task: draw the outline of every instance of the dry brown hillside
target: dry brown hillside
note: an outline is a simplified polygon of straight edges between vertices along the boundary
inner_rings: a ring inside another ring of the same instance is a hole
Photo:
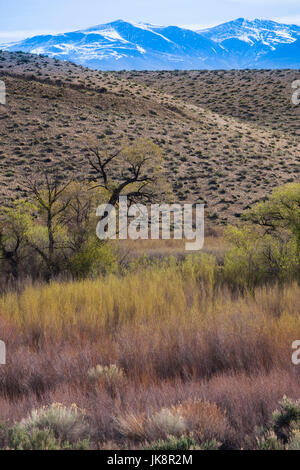
[[[235,117],[248,122],[254,122],[268,128],[282,130],[293,136],[300,136],[299,120],[300,114],[300,108],[291,105],[292,82],[300,78],[300,72],[296,70],[233,70],[231,71],[184,71],[170,72],[166,71],[150,72],[134,72],[119,73],[119,76],[135,81],[171,94],[175,97],[190,103],[210,109],[218,114]]]
[[[232,72],[205,72],[206,81],[211,81],[211,87],[203,86],[198,94],[197,71],[181,75],[176,72],[122,74],[93,71],[72,64],[34,55],[0,52],[0,79],[5,81],[8,93],[6,106],[0,106],[0,173],[2,198],[23,197],[22,182],[24,177],[37,169],[51,165],[59,166],[63,174],[79,171],[82,177],[93,176],[86,164],[84,156],[91,137],[97,137],[100,141],[106,135],[115,146],[125,136],[129,141],[145,135],[161,146],[165,155],[165,168],[178,200],[191,202],[206,201],[208,218],[222,222],[239,215],[244,209],[270,192],[273,187],[287,182],[298,181],[300,172],[299,117],[299,110],[292,107],[289,94],[285,93],[278,85],[286,74],[284,80],[290,80],[292,72],[267,72],[268,101],[264,101],[264,92],[257,90],[257,72],[244,71],[241,76],[237,72],[233,80]],[[245,91],[245,83],[249,84],[252,95],[247,109],[241,105]]]

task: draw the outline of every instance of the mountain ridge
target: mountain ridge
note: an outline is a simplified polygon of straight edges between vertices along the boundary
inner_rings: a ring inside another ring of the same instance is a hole
[[[261,68],[277,68],[282,64],[287,68],[300,68],[300,56],[296,53],[299,49],[291,46],[300,39],[300,26],[281,24],[273,21],[256,19],[251,21],[243,18],[238,19],[207,29],[195,31],[177,26],[162,26],[118,20],[109,23],[96,25],[86,29],[52,35],[35,36],[13,44],[0,46],[6,51],[20,51],[45,55],[58,59],[71,61],[77,64],[100,70],[144,70],[204,69]]]

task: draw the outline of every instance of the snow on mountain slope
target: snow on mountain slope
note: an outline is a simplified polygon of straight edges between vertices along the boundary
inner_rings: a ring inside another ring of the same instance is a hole
[[[43,54],[98,69],[107,70],[134,69],[197,69],[260,68],[264,62],[264,57],[268,56],[272,67],[272,55],[268,54],[284,44],[287,48],[282,50],[281,54],[292,55],[289,59],[287,65],[298,63],[293,54],[297,53],[297,48],[291,48],[291,54],[287,51],[300,36],[300,26],[290,25],[283,25],[270,21],[257,20],[251,21],[241,18],[212,28],[197,32],[175,26],[160,26],[143,23],[134,23],[118,20],[107,24],[95,26],[84,30],[54,35],[37,36],[11,45],[2,46],[3,49],[14,51],[19,50],[32,53]],[[274,68],[279,60],[274,56]]]
[[[237,39],[252,45],[259,43],[269,47],[274,50],[279,44],[288,44],[293,42],[300,37],[300,26],[294,25],[279,24],[273,21],[263,20],[256,19],[252,21],[240,18],[234,21],[228,22],[212,28],[204,30],[199,30],[198,32],[208,38],[216,42],[221,43],[226,40],[233,39]]]
[[[286,51],[288,50],[288,46],[293,44],[300,36],[300,26],[294,25],[280,24],[273,21],[256,19],[251,21],[240,17],[239,19],[225,23],[209,29],[203,30],[199,30],[198,33],[216,42],[226,50],[231,53],[231,63],[234,68],[241,68],[245,67],[254,68],[260,68],[264,66],[264,56],[270,54],[269,67],[275,68],[279,65],[277,60],[272,65],[271,52],[276,50],[283,45],[287,45]],[[293,60],[287,64],[293,67],[295,60]]]

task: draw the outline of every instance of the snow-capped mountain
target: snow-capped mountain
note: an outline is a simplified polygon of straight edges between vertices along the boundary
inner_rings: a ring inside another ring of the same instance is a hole
[[[33,37],[5,48],[12,51],[21,50],[25,52],[43,54],[61,59],[74,61],[79,64],[104,70],[139,69],[177,69],[225,67],[226,63],[222,59],[223,50],[221,46],[196,32],[173,26],[167,27],[155,26],[141,23],[135,24],[119,20],[114,22],[93,27],[85,30],[56,35],[40,36]]]
[[[17,43],[1,46],[2,49],[42,54],[64,60],[69,60],[93,68],[105,70],[138,69],[206,69],[255,68],[264,67],[267,62],[269,68],[277,68],[279,63],[285,63],[285,67],[299,68],[299,55],[295,57],[299,48],[294,45],[300,37],[300,26],[279,24],[271,21],[238,19],[206,30],[198,31],[193,31],[175,26],[157,26],[144,23],[133,23],[120,20],[83,30],[55,35],[36,36]],[[283,62],[278,59],[283,58]]]
[[[258,43],[265,45],[272,49],[276,48],[280,44],[289,44],[295,41],[300,35],[300,26],[294,25],[279,24],[273,21],[262,20],[256,19],[252,21],[240,18],[234,21],[228,22],[212,28],[198,31],[201,34],[219,43],[233,39],[237,39],[253,46]]]
[[[282,48],[282,53],[289,50],[289,46],[300,38],[300,26],[294,25],[280,24],[273,21],[255,19],[252,21],[242,18],[240,18],[234,21],[228,22],[206,30],[199,30],[198,33],[214,41],[231,53],[234,66],[234,61],[237,67],[261,67],[264,62],[264,56],[268,55],[271,68],[277,68],[278,64],[276,60],[272,65],[272,51],[275,51],[283,45],[288,47]],[[294,68],[297,63],[299,67],[300,57],[292,57],[292,61],[286,61],[286,66]],[[275,61],[276,53],[273,57]]]

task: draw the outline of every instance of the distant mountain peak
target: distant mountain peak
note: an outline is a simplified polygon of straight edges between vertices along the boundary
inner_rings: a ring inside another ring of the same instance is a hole
[[[300,26],[294,25],[280,24],[270,20],[257,19],[251,20],[241,18],[216,26],[212,28],[198,31],[198,33],[203,35],[219,43],[221,43],[230,39],[236,39],[253,44],[260,43],[265,46],[274,47],[275,45],[282,44],[291,43],[297,40],[300,36]]]

